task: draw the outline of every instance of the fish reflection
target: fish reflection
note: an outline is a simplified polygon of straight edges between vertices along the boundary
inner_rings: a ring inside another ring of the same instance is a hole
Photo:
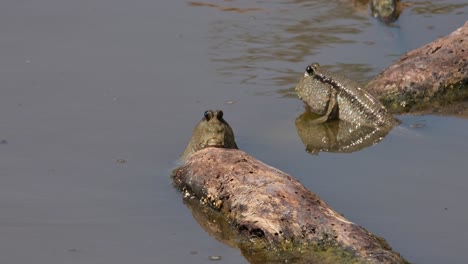
[[[320,152],[349,153],[358,151],[378,143],[388,134],[389,130],[372,127],[361,126],[338,120],[333,120],[320,123],[314,121],[320,116],[318,116],[307,110],[297,118],[295,123],[298,134],[306,148],[307,153],[316,154]]]

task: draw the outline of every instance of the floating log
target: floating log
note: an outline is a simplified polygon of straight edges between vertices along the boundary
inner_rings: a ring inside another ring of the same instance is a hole
[[[193,199],[211,207],[221,218],[226,220],[231,228],[229,232],[221,232],[222,227],[217,227],[199,220],[203,225],[205,230],[212,230],[211,234],[222,234],[220,240],[239,247],[245,256],[262,256],[260,261],[251,261],[251,263],[280,263],[284,252],[288,252],[288,259],[294,259],[294,263],[408,263],[398,253],[394,252],[384,239],[372,234],[360,226],[350,221],[332,209],[314,193],[308,190],[298,181],[288,174],[265,164],[242,151],[235,149],[214,148],[210,147],[196,152],[180,167],[175,170],[173,176],[174,185],[185,193],[185,199]],[[195,218],[200,219],[200,211],[196,210]],[[229,238],[234,234],[237,238]]]
[[[468,98],[468,21],[463,26],[446,36],[438,39],[424,46],[409,52],[400,57],[398,61],[386,69],[367,84],[366,89],[382,102],[390,111],[397,113],[422,110],[423,109],[432,108]]]

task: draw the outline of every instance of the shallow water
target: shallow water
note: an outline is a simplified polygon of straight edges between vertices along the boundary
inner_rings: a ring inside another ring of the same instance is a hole
[[[322,153],[315,155],[306,154],[293,122],[303,111],[302,103],[294,97],[292,89],[307,64],[316,61],[359,81],[366,81],[386,67],[401,54],[453,31],[465,22],[468,12],[465,1],[414,1],[393,25],[387,26],[369,17],[365,9],[355,9],[349,1],[209,1],[216,6],[191,4],[187,1],[69,1],[55,0],[3,1],[0,11],[0,77],[2,81],[0,103],[0,263],[207,263],[210,255],[220,255],[223,263],[246,263],[240,253],[208,236],[198,225],[181,201],[181,195],[173,189],[169,175],[189,139],[191,131],[206,109],[223,109],[227,121],[233,126],[239,147],[265,162],[293,175],[345,216],[388,240],[394,249],[414,263],[466,263],[468,246],[467,174],[468,140],[468,120],[454,117],[420,116],[399,116],[403,123],[378,144],[351,154]]]

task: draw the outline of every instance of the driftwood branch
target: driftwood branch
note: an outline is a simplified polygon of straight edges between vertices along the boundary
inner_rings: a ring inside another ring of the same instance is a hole
[[[468,98],[468,21],[463,26],[450,34],[434,41],[422,47],[409,52],[400,57],[400,59],[377,76],[372,81],[368,83],[366,89],[379,99],[390,111],[397,112],[402,112],[415,111],[423,109],[432,108]]]
[[[174,172],[173,178],[175,186],[186,193],[186,197],[192,197],[207,204],[227,222],[238,238],[222,238],[221,240],[237,246],[244,252],[246,248],[257,249],[257,255],[264,255],[269,263],[274,263],[273,259],[278,259],[278,251],[288,251],[300,249],[295,258],[294,263],[407,263],[398,253],[394,252],[384,239],[373,235],[362,227],[348,220],[332,209],[314,193],[308,190],[298,181],[289,175],[263,163],[240,150],[216,148],[207,148],[197,152]],[[208,224],[204,230],[218,230]]]

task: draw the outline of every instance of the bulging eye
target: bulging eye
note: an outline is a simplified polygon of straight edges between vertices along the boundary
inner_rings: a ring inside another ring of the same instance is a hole
[[[219,110],[217,113],[217,117],[218,119],[222,119],[223,115],[223,111]]]
[[[204,112],[204,117],[207,119],[205,120],[209,120],[211,117],[211,112],[212,111],[208,110]]]
[[[317,69],[321,66],[317,63],[314,63],[306,67],[306,71],[308,75],[312,75],[316,74]]]

